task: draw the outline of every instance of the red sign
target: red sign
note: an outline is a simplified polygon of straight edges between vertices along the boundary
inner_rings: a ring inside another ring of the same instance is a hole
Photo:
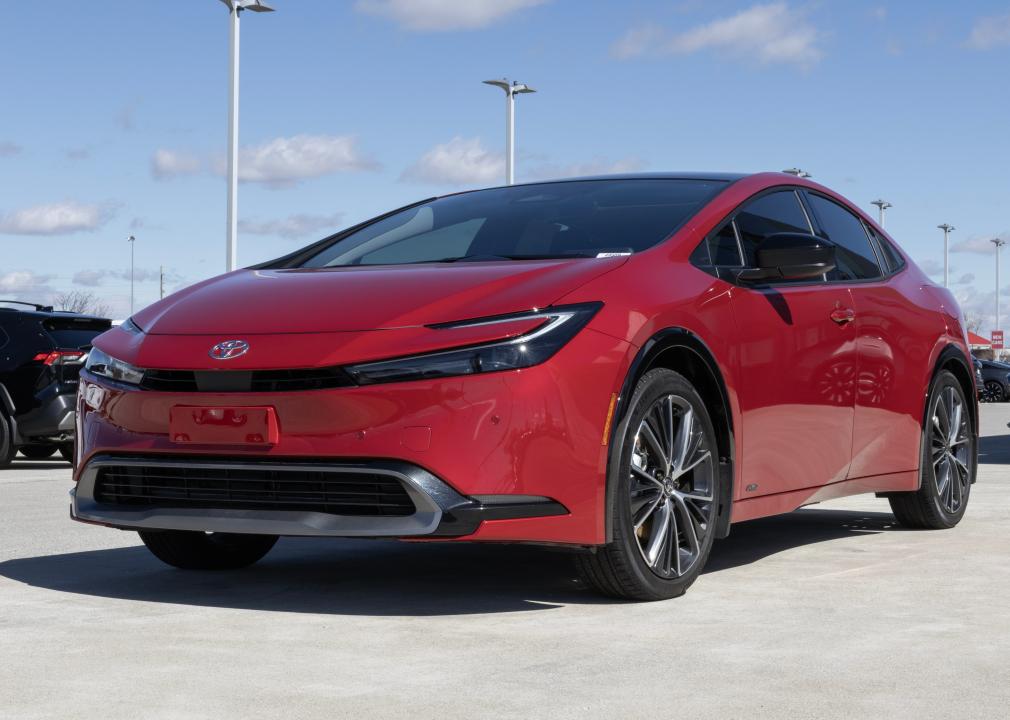
[[[992,349],[997,350],[1002,350],[1004,347],[1004,334],[1002,330],[993,330],[991,334]]]

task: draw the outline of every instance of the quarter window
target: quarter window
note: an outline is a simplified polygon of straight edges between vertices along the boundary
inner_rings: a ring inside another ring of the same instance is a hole
[[[828,275],[830,280],[854,280],[879,278],[881,274],[879,265],[862,222],[853,214],[835,202],[818,195],[808,194],[809,201],[817,218],[821,234],[836,245],[836,269]]]
[[[888,272],[893,273],[902,268],[905,264],[904,260],[894,247],[888,240],[871,228],[867,227],[867,230],[875,239],[884,263]]]
[[[711,236],[708,241],[711,261],[714,266],[738,267],[742,264],[739,245],[734,223],[729,221],[720,230]]]

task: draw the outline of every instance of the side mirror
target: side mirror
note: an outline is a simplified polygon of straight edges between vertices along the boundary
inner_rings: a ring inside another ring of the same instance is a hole
[[[777,233],[766,236],[757,248],[756,255],[756,267],[743,269],[737,274],[737,279],[743,282],[760,282],[780,280],[792,280],[815,279],[834,269],[836,265],[835,247],[830,241],[811,235],[800,233]]]

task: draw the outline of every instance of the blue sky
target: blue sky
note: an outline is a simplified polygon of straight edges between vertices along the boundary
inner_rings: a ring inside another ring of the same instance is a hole
[[[952,280],[964,306],[991,327],[994,285],[991,237],[1010,231],[1007,213],[1010,103],[1004,84],[1010,55],[1010,2],[669,1],[483,0],[273,0],[278,13],[243,15],[242,56],[240,264],[276,257],[339,228],[404,203],[455,189],[498,184],[502,175],[503,103],[501,92],[480,81],[505,76],[529,83],[540,92],[518,99],[518,180],[626,170],[759,171],[799,166],[864,207],[881,195],[893,204],[886,227],[928,272],[941,268],[943,221],[955,224]],[[225,184],[220,172],[226,142],[228,18],[218,0],[6,2],[0,32],[0,188],[0,296],[45,300],[67,289],[94,291],[121,317],[129,310],[129,234],[136,235],[138,307],[158,298],[157,268],[165,266],[170,290],[218,273],[224,268]],[[1004,303],[1010,316],[1010,255],[1006,256]]]

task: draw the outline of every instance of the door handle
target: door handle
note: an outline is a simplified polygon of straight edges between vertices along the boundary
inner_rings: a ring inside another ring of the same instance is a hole
[[[839,325],[844,325],[854,320],[855,318],[855,312],[853,309],[849,308],[838,307],[829,314],[832,321]]]

